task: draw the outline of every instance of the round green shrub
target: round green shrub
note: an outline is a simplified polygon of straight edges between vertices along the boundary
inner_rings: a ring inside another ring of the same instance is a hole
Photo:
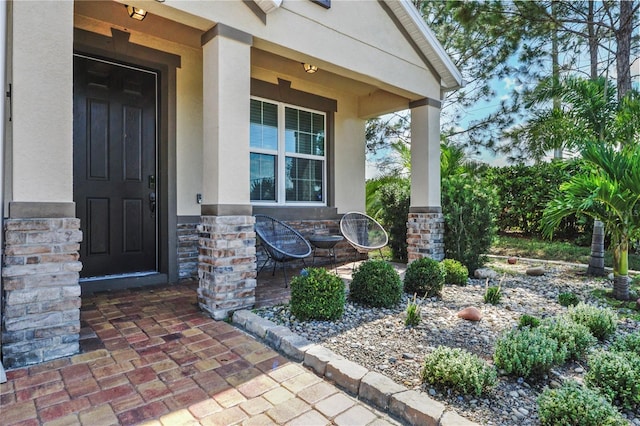
[[[571,292],[563,292],[565,293],[560,293],[558,296],[558,300],[559,304],[565,307],[573,306],[577,305],[580,301],[580,300],[576,294]]]
[[[402,295],[402,282],[398,274],[390,264],[382,260],[370,260],[361,264],[353,274],[349,294],[349,299],[355,302],[374,307],[382,307],[389,308],[395,306],[400,302]]]
[[[441,262],[445,270],[445,283],[449,284],[460,285],[462,286],[467,284],[469,273],[468,269],[460,262],[454,259],[445,259]]]
[[[345,299],[345,285],[343,280],[339,277],[322,268],[309,268],[301,270],[301,274],[292,279],[290,285],[291,289],[290,310],[297,318],[304,321],[312,319],[325,320],[334,320],[342,317],[344,311]]]
[[[494,363],[497,368],[503,370],[508,374],[512,374],[526,378],[535,375],[541,375],[549,371],[553,365],[563,363],[566,357],[566,348],[550,337],[541,332],[538,328],[525,328],[520,330],[514,329],[509,331],[499,338],[496,344],[494,355]]]
[[[617,402],[622,406],[630,409],[640,404],[640,357],[634,353],[630,352],[620,352],[598,351],[588,358],[589,370],[585,376],[585,382],[589,387],[597,390],[607,398],[610,402]]]
[[[574,381],[567,381],[560,388],[554,389],[546,388],[538,398],[538,413],[541,425],[588,426],[620,426],[628,424],[614,407],[599,394],[592,390],[581,386]]]
[[[600,340],[604,340],[615,332],[617,325],[617,314],[612,310],[608,308],[601,308],[581,302],[574,306],[568,308],[567,316],[576,323],[586,325],[594,336]]]
[[[430,297],[440,295],[445,281],[445,270],[441,263],[430,258],[425,257],[416,260],[409,264],[406,270],[404,280],[404,292],[411,294],[417,293],[420,297]]]
[[[453,389],[464,394],[474,394],[478,396],[496,384],[496,370],[477,356],[460,348],[451,348],[444,346],[438,346],[434,351],[425,357],[421,374],[422,381],[430,384]]]
[[[618,336],[614,342],[611,348],[613,351],[622,352],[633,352],[640,356],[640,331],[636,331],[636,332],[621,336]]]
[[[521,328],[520,329],[525,327],[534,328],[539,326],[541,321],[536,317],[525,314],[523,314],[519,319],[518,328]]]
[[[564,317],[556,317],[543,320],[541,324],[540,329],[544,334],[558,341],[558,343],[567,349],[567,359],[582,359],[586,354],[588,349],[597,343],[597,340],[586,326],[574,322]]]

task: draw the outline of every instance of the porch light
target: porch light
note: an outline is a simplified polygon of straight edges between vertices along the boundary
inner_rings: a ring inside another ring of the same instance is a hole
[[[317,66],[306,63],[304,63],[302,64],[305,71],[306,72],[312,74],[318,71],[318,67]]]
[[[128,13],[131,18],[141,21],[144,20],[147,14],[147,11],[143,9],[132,6],[126,5],[126,8]]]

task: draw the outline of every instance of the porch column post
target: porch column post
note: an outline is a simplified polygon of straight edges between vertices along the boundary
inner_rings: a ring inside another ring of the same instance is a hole
[[[10,31],[8,35],[9,52],[6,80],[11,84],[10,115],[5,136],[5,174],[4,197],[8,204],[8,219],[4,221],[4,256],[2,260],[3,291],[2,346],[3,362],[6,367],[19,367],[70,355],[79,352],[80,311],[79,246],[82,237],[73,201],[73,141],[72,136],[73,112],[73,2],[17,2],[9,2],[8,15]]]
[[[438,260],[444,259],[444,222],[441,206],[440,177],[440,116],[441,102],[433,99],[426,99],[410,103],[411,113],[411,202],[407,225],[408,262],[424,257],[428,257]]]
[[[198,295],[200,307],[216,319],[224,319],[231,311],[252,307],[255,302],[256,270],[256,241],[249,189],[250,58],[251,35],[219,23],[202,36],[203,54],[203,204],[201,208],[201,222],[199,226],[199,251],[198,266],[199,284]]]

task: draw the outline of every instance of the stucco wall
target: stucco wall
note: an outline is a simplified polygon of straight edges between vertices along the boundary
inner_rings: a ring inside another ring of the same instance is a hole
[[[7,184],[10,188],[7,201],[42,202],[69,202],[73,201],[72,164],[72,47],[73,43],[72,2],[12,1],[12,10],[9,17],[12,21],[12,49],[13,57],[9,65],[12,78],[11,121],[10,125],[12,134],[7,162],[11,164]]]

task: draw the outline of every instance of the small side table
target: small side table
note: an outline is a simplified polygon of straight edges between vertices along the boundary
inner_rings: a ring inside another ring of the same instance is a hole
[[[313,235],[309,237],[309,241],[313,247],[313,262],[315,265],[316,250],[319,249],[328,251],[328,256],[321,256],[324,257],[330,257],[332,260],[334,268],[337,273],[337,266],[335,252],[334,247],[335,249],[336,244],[343,240],[343,236],[339,235]]]

